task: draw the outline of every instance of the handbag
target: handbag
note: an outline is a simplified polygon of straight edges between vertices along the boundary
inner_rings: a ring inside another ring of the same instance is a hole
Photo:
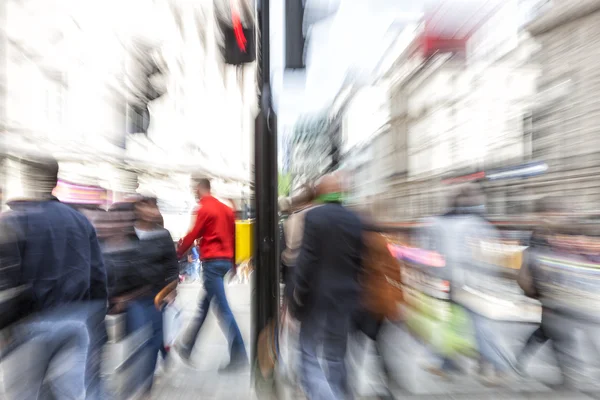
[[[163,310],[163,342],[164,346],[167,351],[172,347],[176,340],[178,336],[181,329],[182,323],[182,314],[181,309],[174,304],[168,304]]]

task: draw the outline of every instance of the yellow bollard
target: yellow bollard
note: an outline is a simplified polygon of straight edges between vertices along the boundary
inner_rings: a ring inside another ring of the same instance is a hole
[[[241,263],[249,260],[253,256],[254,244],[254,221],[248,220],[237,220],[236,223],[236,264],[241,264]]]

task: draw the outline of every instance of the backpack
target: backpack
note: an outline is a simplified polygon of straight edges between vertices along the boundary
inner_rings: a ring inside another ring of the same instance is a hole
[[[364,251],[363,257],[364,275],[362,281],[364,292],[364,297],[363,302],[367,310],[371,313],[377,316],[384,317],[390,320],[397,320],[399,317],[399,307],[403,299],[401,271],[401,264],[392,254],[389,249],[387,240],[383,235],[377,232],[367,232],[363,233]]]

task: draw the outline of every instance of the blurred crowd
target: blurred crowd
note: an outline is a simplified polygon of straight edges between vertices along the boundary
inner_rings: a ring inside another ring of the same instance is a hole
[[[597,302],[598,246],[599,231],[597,221],[575,216],[561,200],[550,197],[538,199],[533,222],[519,228],[521,234],[498,228],[486,218],[485,197],[477,184],[460,184],[449,190],[447,212],[418,221],[409,228],[379,226],[366,209],[349,210],[343,206],[341,175],[327,175],[313,186],[304,186],[290,197],[280,199],[282,276],[285,285],[280,338],[282,376],[299,384],[309,399],[331,399],[352,398],[356,393],[356,379],[361,369],[373,367],[363,363],[367,352],[366,340],[372,340],[380,367],[375,373],[383,377],[387,387],[381,394],[381,399],[412,391],[400,364],[411,369],[418,368],[417,352],[397,355],[401,340],[382,340],[381,330],[389,325],[413,338],[412,347],[421,347],[426,355],[424,369],[434,378],[449,382],[458,376],[477,376],[482,385],[517,390],[520,381],[536,380],[556,390],[591,390],[598,377],[597,315],[600,308]],[[561,378],[552,380],[547,373],[529,375],[533,357],[545,342],[550,342]],[[366,354],[349,364],[348,347],[355,347]],[[347,371],[351,365],[358,371]]]
[[[52,193],[58,182],[59,165],[53,158],[25,157],[19,159],[23,189],[20,197],[5,199],[9,209],[0,216],[0,378],[0,397],[8,399],[110,399],[149,398],[158,364],[168,369],[174,356],[171,347],[187,362],[212,300],[216,303],[223,329],[230,343],[231,359],[224,372],[242,369],[247,363],[246,350],[224,292],[224,276],[234,269],[235,221],[233,208],[211,196],[211,185],[208,179],[197,180],[195,188],[198,202],[190,232],[176,244],[166,229],[156,198],[139,194],[129,196],[105,209],[96,205],[62,203]],[[165,334],[163,312],[172,308],[180,281],[200,281],[204,287],[197,315],[181,339],[171,333]]]
[[[393,398],[412,389],[397,368],[402,358],[405,367],[416,368],[421,356],[397,348],[401,335],[412,338],[411,346],[426,355],[424,369],[434,379],[449,382],[458,376],[474,375],[486,386],[510,388],[525,380],[539,380],[557,390],[590,390],[598,376],[598,284],[600,231],[597,220],[575,216],[561,200],[549,197],[538,200],[534,221],[520,228],[520,236],[487,220],[484,194],[475,183],[461,184],[449,190],[447,211],[404,227],[380,225],[366,208],[356,210],[344,205],[345,190],[341,173],[331,173],[279,200],[282,301],[273,365],[288,384],[300,387],[308,399],[349,399],[357,396],[356,377],[366,370],[384,378],[386,388],[380,398]],[[164,226],[156,198],[137,193],[104,209],[98,206],[64,204],[52,195],[59,171],[58,162],[49,158],[19,159],[24,176],[22,196],[6,200],[9,210],[0,215],[0,390],[4,399],[122,399],[151,397],[154,375],[173,366],[174,359],[193,366],[192,353],[212,303],[228,343],[229,363],[218,370],[223,373],[244,371],[249,365],[245,344],[225,292],[226,275],[236,273],[236,215],[230,206],[212,196],[209,179],[198,179],[195,188],[198,201],[189,233],[176,244]],[[197,311],[184,330],[165,333],[165,317],[176,312],[174,302],[180,282],[199,282],[202,289]],[[548,342],[561,376],[559,381],[531,372],[537,351]],[[373,349],[380,366],[364,365],[369,347]],[[383,332],[392,327],[396,339],[383,341]],[[352,356],[348,348],[357,348],[366,353]],[[259,362],[264,357],[259,337]]]

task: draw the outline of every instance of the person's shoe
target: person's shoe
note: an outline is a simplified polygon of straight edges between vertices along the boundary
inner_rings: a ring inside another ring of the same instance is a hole
[[[385,389],[385,392],[381,394],[380,394],[376,397],[381,400],[395,400],[395,398],[391,391],[389,389]]]
[[[442,369],[438,367],[433,366],[429,366],[425,368],[427,372],[431,374],[439,377],[445,380],[451,380],[451,376],[445,371]]]
[[[191,360],[191,351],[184,349],[181,345],[177,344],[176,344],[171,347],[169,354],[169,357],[172,357],[174,352],[177,356],[183,363],[189,367],[194,368],[194,366]]]
[[[482,384],[489,387],[497,387],[502,386],[506,383],[507,379],[507,375],[504,373],[488,373],[480,375],[480,379]]]
[[[169,350],[166,357],[159,357],[159,362],[157,368],[155,372],[155,376],[160,377],[169,376],[171,372],[172,372],[174,368],[173,361],[173,356]]]
[[[249,367],[249,363],[247,359],[243,359],[243,360],[232,361],[230,362],[225,366],[219,369],[219,373],[226,374],[234,373],[238,373],[243,371],[247,369]]]

